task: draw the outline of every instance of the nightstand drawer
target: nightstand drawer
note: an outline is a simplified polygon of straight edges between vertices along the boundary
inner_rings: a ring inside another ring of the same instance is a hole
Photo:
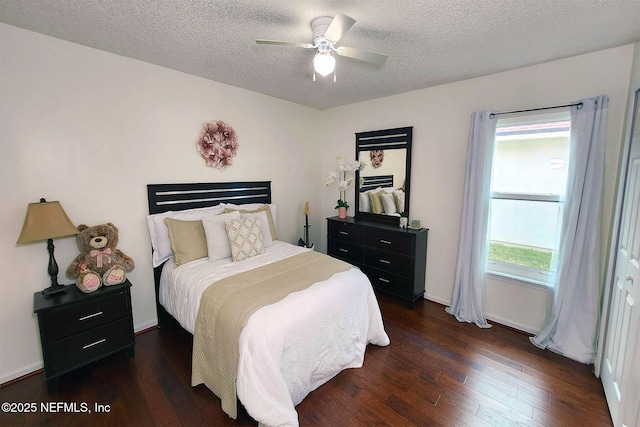
[[[357,263],[362,263],[364,258],[364,251],[363,247],[348,242],[329,239],[328,243],[327,254],[334,257]]]
[[[52,311],[48,313],[44,314],[43,322],[48,325],[46,340],[52,342],[91,329],[115,320],[120,319],[129,315],[130,309],[125,291],[116,294],[110,295],[104,297],[92,299],[80,304],[60,310]]]
[[[50,371],[46,372],[50,376],[62,373],[65,369],[74,368],[110,353],[117,351],[129,345],[134,343],[133,332],[130,325],[131,319],[125,318],[70,337],[51,344],[49,357]]]
[[[328,221],[328,234],[329,240],[337,239],[340,240],[345,240],[357,245],[362,245],[364,238],[364,227],[359,226],[352,223],[337,221]]]
[[[412,277],[413,262],[413,258],[395,253],[367,247],[365,249],[364,260],[365,264],[376,268],[408,277]]]
[[[365,235],[365,244],[368,246],[394,252],[400,254],[409,256],[413,256],[413,237],[411,234],[407,234],[379,229],[367,228]]]
[[[386,271],[376,269],[374,268],[366,267],[362,270],[369,278],[374,288],[390,292],[402,296],[406,296],[410,293],[413,283],[411,278],[390,273]]]

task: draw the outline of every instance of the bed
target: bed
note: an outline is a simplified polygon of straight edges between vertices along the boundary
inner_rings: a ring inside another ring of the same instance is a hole
[[[250,182],[148,185],[149,215],[147,219],[152,243],[158,322],[160,327],[175,321],[194,336],[192,378],[192,386],[203,383],[220,398],[222,409],[232,418],[236,418],[238,400],[255,420],[264,425],[299,425],[295,407],[309,393],[345,369],[362,366],[367,344],[388,345],[389,339],[384,329],[378,304],[369,281],[359,269],[309,249],[276,240],[277,206],[271,202],[271,183],[267,181]],[[238,235],[251,256],[238,255]],[[251,230],[245,233],[234,231],[236,226]]]

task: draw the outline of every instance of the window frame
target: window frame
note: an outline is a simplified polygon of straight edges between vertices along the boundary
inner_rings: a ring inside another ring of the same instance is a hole
[[[491,229],[490,224],[487,230],[486,249],[486,273],[495,277],[504,279],[530,287],[551,289],[553,284],[549,283],[549,276],[554,272],[551,265],[549,270],[543,270],[489,259],[489,246],[491,242],[489,235]],[[535,193],[524,193],[491,191],[490,196],[490,202],[497,200],[527,201],[551,203],[561,203],[561,195],[550,193],[545,194]],[[524,125],[529,124],[562,121],[568,121],[567,111],[554,114],[554,117],[549,117],[545,120],[538,120],[539,115],[524,115],[517,118]],[[499,130],[502,126],[498,126],[496,130],[496,144],[499,139],[505,140],[504,136],[498,136]],[[570,145],[570,130],[566,140]],[[566,168],[569,160],[568,156],[564,165]],[[513,122],[503,126],[514,126]],[[560,225],[556,223],[556,228]],[[492,159],[492,168],[494,163]]]

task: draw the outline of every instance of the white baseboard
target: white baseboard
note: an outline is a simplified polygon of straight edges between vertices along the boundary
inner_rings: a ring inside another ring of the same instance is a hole
[[[485,313],[486,319],[511,328],[530,334],[536,335],[539,331],[527,326],[489,313]],[[450,301],[443,300],[439,298],[428,296],[425,294],[424,298],[449,307]]]
[[[540,332],[528,326],[511,321],[488,313],[485,314],[487,320],[495,322],[500,324],[529,334],[535,335]]]
[[[445,306],[449,306],[450,302],[451,301],[441,299],[436,297],[430,296],[428,296],[425,292],[424,299],[426,299],[441,304]]]
[[[18,371],[15,371],[6,375],[0,376],[0,386],[6,383],[14,380],[23,376],[30,374],[43,368],[43,362],[38,362],[33,364]]]
[[[134,325],[134,333],[137,333],[144,330],[157,326],[158,323],[157,320],[153,320],[139,325]]]

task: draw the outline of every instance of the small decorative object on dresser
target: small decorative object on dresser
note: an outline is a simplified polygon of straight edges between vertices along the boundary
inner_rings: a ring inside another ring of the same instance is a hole
[[[373,286],[377,290],[392,294],[409,302],[409,307],[413,308],[414,303],[424,295],[425,289],[427,243],[428,229],[419,229],[399,228],[392,224],[380,223],[349,218],[343,219],[336,217],[327,218],[328,224],[328,245],[327,254],[348,262],[360,268],[369,278]]]
[[[34,311],[38,317],[44,364],[44,373],[49,392],[54,393],[60,376],[90,363],[122,350],[126,350],[128,356],[133,357],[135,341],[133,327],[130,291],[131,283],[126,279],[122,284],[101,288],[91,294],[83,293],[75,285],[66,285],[67,292],[46,299],[41,292],[34,293]]]
[[[408,217],[409,213],[405,211],[403,212],[401,212],[400,215],[399,224],[400,228],[407,228],[409,219]]]
[[[335,169],[327,174],[326,181],[326,186],[330,186],[334,181],[338,180],[339,186],[340,196],[334,209],[338,209],[340,218],[346,218],[347,209],[349,208],[348,202],[346,200],[346,191],[353,181],[353,177],[349,176],[353,174],[357,171],[361,171],[367,164],[356,160],[347,164],[342,156],[338,156],[336,159],[337,164]]]

